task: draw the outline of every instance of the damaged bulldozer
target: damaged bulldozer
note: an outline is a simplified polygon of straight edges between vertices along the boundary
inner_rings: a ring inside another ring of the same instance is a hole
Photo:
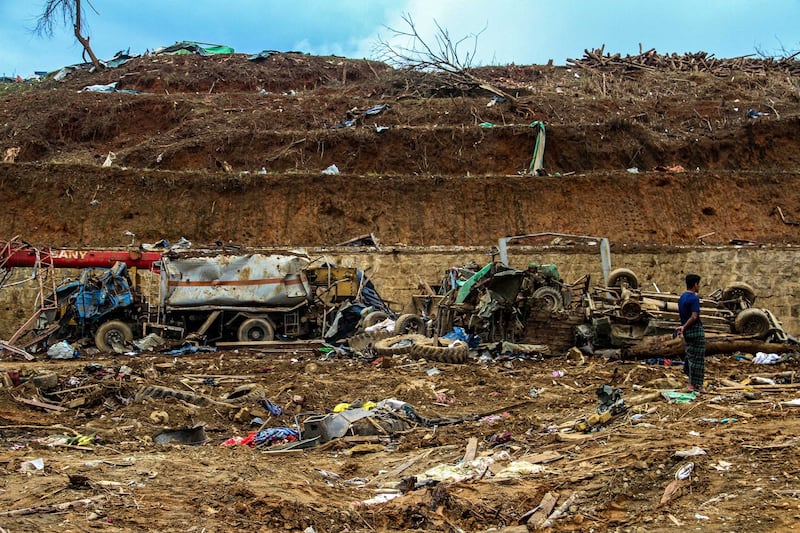
[[[481,268],[474,264],[451,268],[445,274],[438,291],[439,301],[433,321],[434,335],[441,336],[458,326],[479,337],[483,342],[493,342],[507,340],[513,341],[522,337],[529,314],[534,311],[560,312],[577,300],[574,296],[583,286],[582,280],[571,285],[561,281],[556,265],[530,264],[526,270],[514,269],[494,260]]]

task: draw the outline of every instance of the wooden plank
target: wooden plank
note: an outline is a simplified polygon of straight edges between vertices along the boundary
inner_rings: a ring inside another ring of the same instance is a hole
[[[551,450],[549,451],[541,452],[536,454],[524,455],[518,459],[521,461],[524,461],[535,464],[540,464],[553,462],[563,458],[563,455],[555,451]]]
[[[559,493],[547,492],[543,497],[538,507],[538,510],[533,513],[526,523],[529,530],[535,530],[540,529],[552,511],[559,498]]]
[[[52,411],[61,412],[66,411],[67,408],[57,405],[39,401],[37,400],[29,400],[15,396],[12,396],[15,401],[28,405],[41,408],[47,409]]]
[[[472,461],[475,459],[477,451],[478,441],[477,437],[469,437],[465,453],[462,460],[465,463]]]

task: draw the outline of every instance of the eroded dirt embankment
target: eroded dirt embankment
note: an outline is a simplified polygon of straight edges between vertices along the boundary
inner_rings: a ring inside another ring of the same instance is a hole
[[[174,241],[182,235],[199,244],[217,241],[254,246],[280,245],[323,246],[345,241],[361,234],[374,233],[381,243],[417,245],[491,245],[502,235],[549,231],[608,237],[613,243],[696,244],[701,236],[706,244],[725,244],[734,239],[787,244],[800,242],[798,226],[786,223],[800,218],[793,206],[800,205],[800,173],[658,173],[599,172],[563,177],[506,176],[473,178],[400,176],[244,175],[157,172],[64,165],[1,164],[0,195],[3,200],[0,222],[6,240],[17,234],[30,243],[45,246],[123,246],[131,242],[125,231],[136,233],[137,242],[154,242],[163,238]],[[783,222],[775,208],[782,206]]]

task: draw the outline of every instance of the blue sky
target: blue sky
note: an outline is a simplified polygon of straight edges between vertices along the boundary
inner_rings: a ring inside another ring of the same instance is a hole
[[[93,48],[100,59],[110,59],[117,51],[129,49],[133,55],[184,40],[230,45],[239,53],[254,53],[264,50],[295,50],[317,55],[338,55],[353,58],[373,57],[378,36],[388,40],[393,36],[387,27],[405,28],[400,17],[410,13],[424,37],[435,35],[434,20],[456,40],[482,31],[477,41],[476,65],[545,64],[551,58],[557,66],[565,64],[567,58],[581,58],[585,48],[597,48],[605,43],[607,53],[638,54],[640,42],[645,50],[654,48],[661,53],[706,51],[720,58],[759,53],[781,56],[800,51],[800,0],[673,0],[666,2],[623,0],[343,0],[128,0],[90,0],[97,13],[87,6],[87,22]],[[63,66],[81,62],[82,47],[75,41],[70,27],[58,25],[52,38],[35,36],[31,31],[44,4],[43,0],[0,0],[0,75],[25,77],[35,71],[53,71]]]

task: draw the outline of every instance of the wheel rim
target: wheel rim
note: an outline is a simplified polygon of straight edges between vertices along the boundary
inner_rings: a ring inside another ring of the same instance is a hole
[[[124,342],[125,338],[124,334],[120,330],[116,329],[110,329],[103,337],[103,339],[107,344],[111,345],[116,343],[120,343]]]
[[[259,341],[263,340],[267,337],[267,333],[265,329],[261,326],[253,326],[248,329],[246,336],[248,340],[255,341]]]

